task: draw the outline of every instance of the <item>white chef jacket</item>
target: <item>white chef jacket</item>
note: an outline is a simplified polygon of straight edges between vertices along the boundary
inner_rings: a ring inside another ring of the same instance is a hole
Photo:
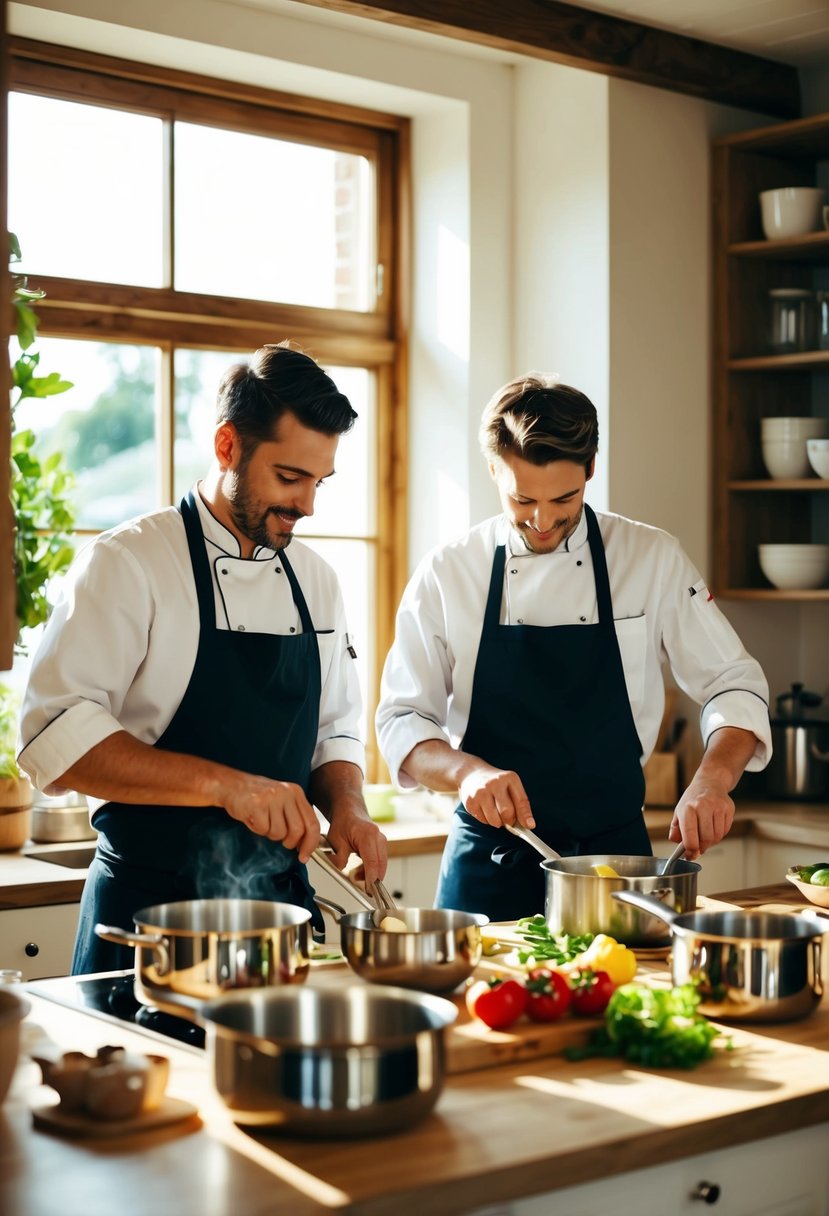
[[[502,543],[508,548],[499,623],[544,626],[595,624],[598,620],[595,581],[584,513],[574,533],[551,554],[529,553],[503,514],[484,521],[458,541],[430,552],[420,563],[405,590],[397,616],[395,640],[385,663],[376,718],[378,744],[395,782],[402,789],[416,784],[401,766],[408,753],[420,742],[439,738],[459,748],[468,724],[474,675],[495,548]],[[767,684],[760,666],[744,649],[737,635],[710,595],[703,579],[674,537],[656,528],[610,513],[596,513],[606,553],[615,625],[629,698],[645,762],[653,750],[664,711],[663,663],[667,661],[679,686],[702,707],[700,727],[705,744],[715,729],[730,725],[754,732],[758,741],[748,769],[763,769],[771,755]]]
[[[199,606],[183,520],[178,508],[171,507],[133,520],[98,536],[78,554],[67,576],[36,653],[22,707],[20,765],[44,793],[60,792],[55,780],[91,748],[115,732],[123,729],[145,744],[154,744],[168,727],[186,691],[196,659],[199,634]],[[332,630],[318,635],[321,671],[320,723],[311,768],[336,760],[350,761],[364,770],[364,747],[358,727],[361,701],[356,665],[349,654],[344,607],[336,574],[320,556],[294,538],[287,555],[306,600],[315,630]],[[194,494],[214,582],[217,627],[275,634],[301,633],[302,628],[280,554],[258,546],[251,559],[241,558],[238,540],[210,512],[195,488]],[[89,798],[92,810],[102,802]]]

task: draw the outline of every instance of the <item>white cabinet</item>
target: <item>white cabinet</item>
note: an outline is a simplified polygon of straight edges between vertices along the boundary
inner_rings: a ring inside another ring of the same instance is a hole
[[[772,1138],[691,1157],[495,1207],[478,1209],[472,1216],[546,1216],[559,1212],[577,1216],[629,1216],[695,1216],[711,1207],[720,1216],[829,1216],[829,1127],[825,1124]]]
[[[0,969],[13,969],[21,971],[25,980],[44,978],[69,974],[80,907],[79,902],[70,904],[46,905],[0,911]]]
[[[787,871],[793,865],[800,864],[807,865],[825,861],[829,864],[829,848],[763,839],[757,835],[748,839],[746,886],[751,887],[783,882]]]

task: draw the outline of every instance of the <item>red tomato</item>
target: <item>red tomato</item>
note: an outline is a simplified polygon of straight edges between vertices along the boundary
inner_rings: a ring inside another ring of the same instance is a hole
[[[595,971],[586,968],[574,971],[571,975],[572,997],[572,1005],[574,1013],[582,1015],[590,1015],[603,1012],[607,1005],[616,987],[606,971]]]
[[[563,1016],[567,1011],[571,1002],[571,991],[565,976],[556,970],[548,968],[537,968],[530,972],[527,982],[529,1001],[526,1012],[530,1019],[537,1022],[550,1022]]]
[[[523,984],[516,980],[493,977],[492,979],[475,981],[467,988],[465,996],[467,1007],[471,1015],[480,1020],[492,1029],[504,1029],[510,1026],[522,1016],[527,1006],[528,994]]]

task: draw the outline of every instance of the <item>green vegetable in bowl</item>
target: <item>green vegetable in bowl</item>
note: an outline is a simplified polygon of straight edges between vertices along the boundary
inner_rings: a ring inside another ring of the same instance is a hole
[[[789,871],[794,874],[800,882],[811,883],[815,874],[820,871],[829,869],[829,861],[802,866],[792,866]],[[825,882],[821,882],[815,885],[827,885]]]
[[[829,867],[824,867],[816,870],[812,873],[809,881],[811,885],[822,886],[829,886]]]
[[[611,997],[604,1016],[604,1025],[594,1032],[586,1045],[567,1048],[564,1054],[573,1061],[593,1056],[620,1056],[630,1062],[652,1067],[679,1068],[690,1069],[713,1056],[713,1041],[721,1032],[696,1010],[701,1000],[693,983],[667,989],[653,989],[637,982],[620,986]]]

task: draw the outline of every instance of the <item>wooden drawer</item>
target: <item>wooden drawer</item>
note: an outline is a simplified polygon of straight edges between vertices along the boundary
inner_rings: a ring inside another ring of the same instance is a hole
[[[69,974],[79,913],[80,903],[72,903],[0,911],[0,968],[20,970],[26,980],[43,978]]]

